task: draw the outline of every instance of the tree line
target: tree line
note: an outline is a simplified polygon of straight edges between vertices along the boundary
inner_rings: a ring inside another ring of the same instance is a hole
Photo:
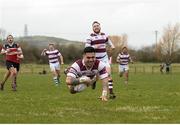
[[[180,26],[178,23],[174,25],[168,25],[168,26],[164,28],[163,34],[156,44],[155,44],[148,46],[141,47],[140,49],[134,49],[130,47],[128,47],[128,35],[124,34],[116,36],[111,36],[109,37],[115,46],[115,50],[111,51],[109,50],[111,49],[107,48],[108,54],[108,55],[113,57],[113,63],[117,62],[116,61],[116,58],[119,52],[121,51],[122,47],[127,46],[129,50],[129,52],[134,61],[141,62],[155,62],[153,63],[160,62],[176,62],[176,63],[180,62],[180,47],[179,49],[180,42]],[[34,63],[41,64],[48,63],[48,61],[47,57],[43,57],[42,58],[41,53],[44,48],[39,46],[32,45],[25,41],[19,41],[20,46],[21,45],[24,55],[25,59],[24,58],[23,63]],[[67,44],[69,45],[63,44],[65,45],[56,44],[55,47],[60,51],[64,58],[65,63],[71,63],[76,60],[82,57],[82,53],[84,48],[84,43],[80,44]],[[4,63],[4,57],[0,56],[1,63]],[[1,44],[3,40],[0,40]]]

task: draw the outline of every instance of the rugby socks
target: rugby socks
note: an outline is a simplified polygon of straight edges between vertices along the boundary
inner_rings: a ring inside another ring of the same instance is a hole
[[[16,85],[14,86],[17,86],[16,82],[17,84],[16,79],[16,77],[14,77],[14,82],[12,82]]]
[[[57,76],[58,83],[60,83],[60,75]]]
[[[16,91],[16,86],[17,88],[16,83],[16,75],[13,79],[12,83],[12,87],[13,91]]]
[[[58,85],[59,83],[58,77],[54,77],[53,79],[55,84]]]
[[[112,94],[113,94],[113,80],[111,79],[109,79],[108,82],[109,93]]]

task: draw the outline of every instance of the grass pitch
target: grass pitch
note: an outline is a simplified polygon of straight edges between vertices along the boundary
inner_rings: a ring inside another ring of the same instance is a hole
[[[20,73],[18,81],[18,91],[16,92],[11,91],[10,80],[6,83],[4,91],[0,91],[0,123],[180,123],[180,73],[166,74],[154,73],[156,74],[146,73],[130,73],[129,86],[124,85],[123,79],[118,77],[118,73],[113,73],[114,85],[114,90],[117,96],[116,100],[110,100],[107,102],[102,102],[97,99],[101,94],[101,84],[99,81],[97,84],[97,88],[93,90],[89,88],[82,92],[74,95],[70,94],[65,83],[65,77],[63,74],[61,78],[62,80],[60,86],[54,86],[52,79],[51,74],[41,75],[34,73],[35,74],[27,73]],[[0,74],[0,78],[2,78],[4,74]]]

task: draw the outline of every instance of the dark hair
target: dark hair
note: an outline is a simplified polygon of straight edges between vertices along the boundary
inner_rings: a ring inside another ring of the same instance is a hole
[[[15,38],[11,35],[12,34],[8,35],[6,39],[8,39],[8,37],[10,37]]]
[[[97,21],[94,21],[92,24],[92,26],[96,23],[100,25],[101,24]]]
[[[84,54],[89,53],[95,53],[95,49],[92,47],[85,47],[83,52]]]
[[[125,45],[122,49],[123,50],[128,48],[126,47]]]

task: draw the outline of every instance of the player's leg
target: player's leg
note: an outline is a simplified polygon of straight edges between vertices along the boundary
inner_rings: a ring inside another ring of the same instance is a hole
[[[12,87],[13,85],[16,89],[17,85],[17,78],[20,67],[20,64],[14,63],[15,72],[15,76],[12,82]]]
[[[127,86],[128,82],[128,78],[129,72],[127,71],[129,70],[125,71],[125,83]]]
[[[50,68],[53,78],[53,80],[56,86],[57,84],[57,87],[59,82],[58,81],[58,76],[57,78],[58,75],[57,74],[55,65],[52,63],[50,63]]]
[[[124,71],[125,69],[124,75],[125,73],[125,83],[127,86],[128,82],[129,72],[129,68],[127,64],[124,68],[125,68]]]
[[[124,73],[124,69],[123,65],[119,65],[119,76],[122,77]]]
[[[3,79],[0,84],[0,90],[3,90],[4,89],[4,85],[7,80],[8,79],[10,75],[10,71],[8,69],[7,72],[5,74]]]
[[[106,69],[109,75],[108,84],[109,92],[110,96],[110,100],[111,99],[117,98],[116,97],[113,91],[113,81],[111,75],[111,68],[109,64],[108,66],[107,64]]]
[[[60,82],[60,64],[58,62],[55,66],[56,75],[58,80],[58,85]]]
[[[9,69],[10,73],[10,77],[12,80],[12,85],[11,83],[13,91],[16,91],[16,79],[17,73],[17,69],[13,67],[12,67]]]
[[[11,77],[12,78],[13,77],[14,79],[13,75],[17,75],[13,73],[15,72],[14,69],[14,63],[9,61],[6,61],[6,65],[8,72],[7,71],[2,82],[1,83],[1,87],[0,85],[2,91],[4,89],[4,85],[8,78]]]

